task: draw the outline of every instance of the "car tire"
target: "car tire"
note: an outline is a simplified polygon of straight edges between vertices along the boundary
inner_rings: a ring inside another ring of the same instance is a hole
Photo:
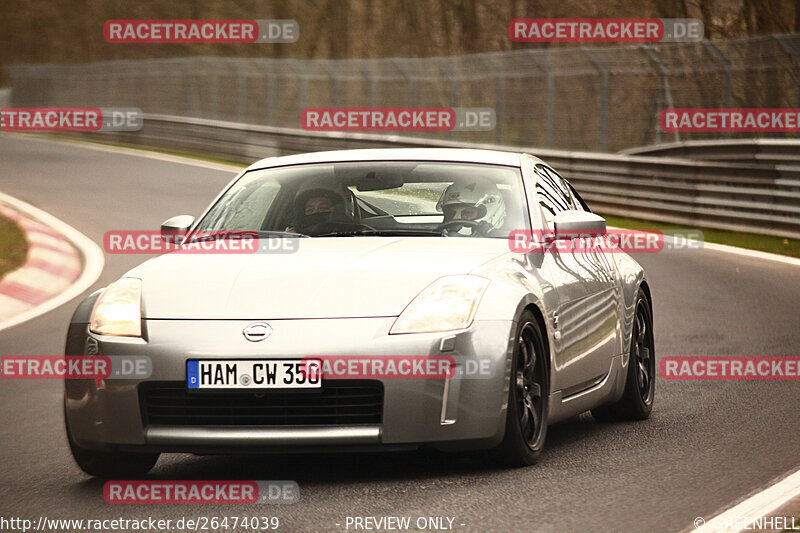
[[[88,449],[80,447],[73,439],[67,422],[65,412],[65,424],[67,437],[72,454],[78,466],[87,474],[103,479],[126,479],[139,478],[147,474],[157,462],[160,454],[152,453],[108,452]]]
[[[655,392],[655,356],[651,305],[645,293],[640,288],[635,307],[634,321],[632,328],[630,355],[625,388],[622,398],[616,403],[594,409],[590,412],[596,420],[603,422],[610,422],[632,420],[643,420],[649,417],[652,410]]]
[[[536,462],[544,446],[546,436],[549,392],[549,379],[543,330],[533,313],[526,311],[521,315],[517,328],[511,370],[505,432],[503,440],[494,451],[494,457],[507,466],[527,466]]]

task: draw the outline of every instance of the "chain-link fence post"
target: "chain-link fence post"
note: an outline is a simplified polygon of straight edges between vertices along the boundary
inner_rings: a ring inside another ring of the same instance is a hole
[[[392,58],[391,60],[403,77],[406,82],[407,88],[407,107],[414,107],[416,99],[416,78],[410,72],[405,63],[405,60],[400,58]]]
[[[361,72],[367,80],[369,89],[368,92],[369,107],[377,107],[377,80],[371,67],[372,63],[365,61],[360,61]]]
[[[341,106],[341,90],[339,81],[339,77],[334,74],[334,69],[331,68],[330,61],[321,61],[321,64],[327,75],[332,98],[332,103],[335,108]]]
[[[797,70],[794,77],[797,85],[797,96],[796,94],[798,108],[800,105],[800,50],[792,46],[792,43],[787,35],[773,35],[773,36],[784,50],[793,58]]]
[[[732,104],[732,67],[730,62],[714,44],[709,39],[701,42],[712,57],[721,65],[724,72],[725,82],[724,82],[722,98],[723,104],[723,108],[730,109]],[[723,138],[730,138],[730,132],[725,131],[721,133]]]
[[[206,63],[212,67],[205,70],[209,75],[211,79],[210,82],[210,100],[209,105],[210,111],[208,118],[217,119],[219,118],[219,85],[220,81],[219,79],[220,75],[211,59],[206,59]]]
[[[452,110],[458,107],[458,97],[456,76],[454,71],[445,58],[436,58],[436,61],[442,71],[444,71],[449,82],[449,106]],[[449,132],[449,136],[451,139],[455,137],[455,132],[453,128]]]
[[[407,93],[406,102],[407,107],[415,107],[416,99],[416,93],[417,85],[416,76],[411,71],[406,63],[406,60],[401,58],[391,58],[390,60],[395,66],[400,73],[406,83],[406,89]],[[407,132],[411,137],[417,134],[413,132]]]
[[[273,60],[264,58],[259,60],[259,66],[258,71],[264,76],[266,81],[265,124],[277,126],[274,122],[275,118],[274,113],[275,105],[277,98],[277,84],[273,66]]]
[[[298,98],[297,99],[299,109],[298,120],[302,111],[306,107],[307,91],[307,75],[304,69],[300,67],[298,61],[294,59],[288,59],[287,63],[295,74],[299,82]]]
[[[245,105],[249,100],[246,93],[247,86],[248,74],[244,73],[240,62],[238,60],[231,62],[233,74],[236,79],[236,116],[238,122],[247,122],[245,119]]]
[[[533,60],[546,75],[546,95],[545,118],[545,148],[553,148],[553,124],[554,118],[553,114],[555,94],[555,83],[553,71],[547,65],[545,61],[540,56],[541,52],[533,49],[528,52]]]
[[[193,62],[187,62],[187,69],[183,69],[184,86],[189,96],[185,99],[190,102],[186,116],[193,117],[199,117],[201,114],[201,100],[199,90],[199,85],[193,78],[198,69],[196,69],[194,64],[199,60],[193,60]],[[118,83],[120,76],[118,75],[116,79]]]
[[[180,113],[184,116],[193,116],[190,114],[189,103],[190,99],[188,96],[190,92],[184,89],[188,86],[185,79],[186,73],[186,64],[182,62],[177,62],[173,66],[172,75],[175,81],[175,90],[180,94],[187,95],[187,97],[179,99],[180,104]],[[109,80],[111,85],[113,86],[113,73],[110,73]]]
[[[609,97],[609,71],[596,54],[590,48],[579,47],[586,55],[601,75],[600,110],[598,121],[598,135],[597,150],[605,153],[607,144],[608,113]]]
[[[641,43],[640,47],[654,64],[661,78],[661,100],[656,107],[655,127],[656,137],[656,143],[661,143],[663,137],[659,121],[660,112],[665,105],[667,109],[674,107],[668,76],[668,72],[664,64],[658,57],[649,43]],[[680,139],[679,132],[675,131],[673,134],[674,141],[679,143]]]
[[[503,144],[502,140],[503,136],[503,116],[505,81],[505,75],[493,59],[491,54],[479,54],[490,67],[494,74],[495,78],[495,101],[494,105],[495,115],[495,143],[499,144]]]

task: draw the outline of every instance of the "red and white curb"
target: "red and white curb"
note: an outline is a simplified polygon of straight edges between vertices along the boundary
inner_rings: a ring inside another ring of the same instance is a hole
[[[52,310],[79,295],[97,280],[103,268],[104,260],[102,250],[87,237],[57,218],[31,205],[0,192],[0,213],[20,224],[28,242],[28,253],[26,261],[20,268],[9,273],[0,280],[0,330],[6,329]]]
[[[67,240],[41,223],[0,203],[0,213],[17,223],[23,231],[28,242],[27,260],[21,267],[0,279],[0,322],[15,315],[28,310],[48,300],[65,289],[79,276],[81,269],[81,259],[79,253]]]

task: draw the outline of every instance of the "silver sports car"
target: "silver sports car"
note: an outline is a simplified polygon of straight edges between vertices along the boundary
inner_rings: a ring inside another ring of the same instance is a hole
[[[543,448],[548,424],[590,410],[597,420],[647,419],[653,406],[655,366],[651,297],[643,268],[626,254],[595,243],[580,247],[555,246],[522,251],[512,246],[517,235],[543,235],[542,242],[571,241],[587,233],[606,233],[605,219],[593,214],[574,188],[546,163],[528,154],[459,149],[388,149],[325,152],[264,159],[237,176],[197,220],[184,214],[162,223],[161,232],[181,232],[183,248],[212,238],[223,241],[255,236],[254,253],[228,253],[234,246],[209,253],[170,252],[145,262],[79,304],[69,326],[65,354],[150,358],[149,376],[66,380],[64,409],[70,446],[78,465],[89,474],[102,477],[138,476],[150,471],[162,452],[237,453],[384,450],[430,447],[442,450],[487,449],[509,465],[533,464]]]

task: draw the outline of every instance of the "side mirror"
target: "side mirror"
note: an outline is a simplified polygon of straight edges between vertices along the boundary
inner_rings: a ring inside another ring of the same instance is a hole
[[[566,239],[576,237],[580,235],[594,236],[606,234],[607,230],[605,219],[595,214],[580,210],[567,210],[556,215],[553,220],[554,230],[556,239]]]
[[[171,218],[163,222],[160,229],[162,238],[171,240],[177,242],[182,240],[182,236],[186,234],[194,222],[195,218],[190,215],[180,215]],[[175,238],[181,236],[180,240]]]

